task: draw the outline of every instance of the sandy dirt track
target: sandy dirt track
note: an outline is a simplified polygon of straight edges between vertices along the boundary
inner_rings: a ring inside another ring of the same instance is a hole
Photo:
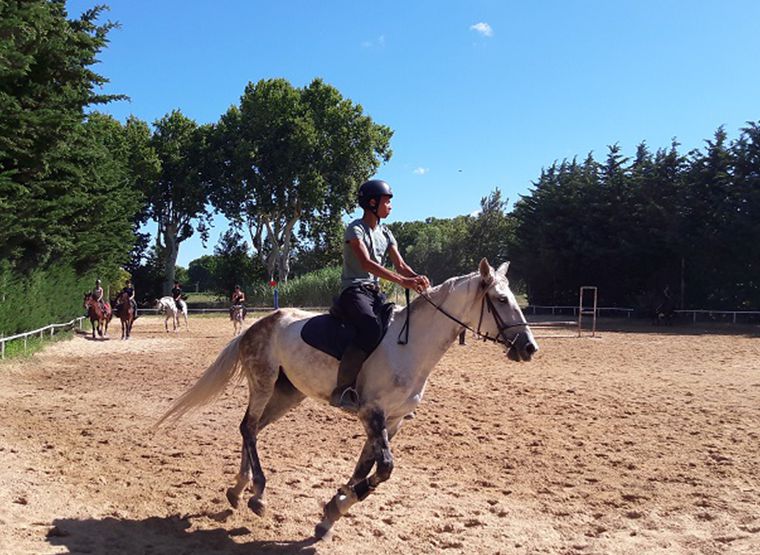
[[[136,322],[132,340],[92,341],[80,335],[27,359],[0,364],[0,553],[148,553],[152,554],[357,553],[760,553],[760,338],[755,327],[730,335],[716,329],[706,335],[693,328],[604,331],[595,339],[540,339],[541,352],[529,365],[509,362],[498,347],[469,340],[467,346],[453,345],[434,372],[416,419],[407,423],[393,442],[396,467],[392,478],[336,525],[332,541],[315,543],[309,540],[323,504],[350,475],[364,439],[359,422],[309,399],[260,435],[259,450],[268,480],[268,514],[261,519],[244,507],[232,513],[223,495],[238,469],[240,441],[237,427],[246,405],[247,385],[234,386],[213,405],[186,418],[176,427],[154,433],[150,427],[175,397],[190,386],[231,337],[232,324],[223,318],[191,318],[191,331],[167,335],[159,318],[143,317]]]

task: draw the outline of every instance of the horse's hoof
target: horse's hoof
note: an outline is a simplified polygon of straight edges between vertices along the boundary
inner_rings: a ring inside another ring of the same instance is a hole
[[[234,492],[234,488],[228,488],[226,492],[226,496],[228,501],[233,508],[236,509],[239,507],[239,502],[240,498]]]
[[[314,536],[317,540],[328,541],[331,537],[331,528],[321,522],[316,525],[315,529]]]
[[[266,508],[263,502],[257,498],[253,497],[248,501],[248,506],[250,510],[260,517],[264,516],[266,512]]]

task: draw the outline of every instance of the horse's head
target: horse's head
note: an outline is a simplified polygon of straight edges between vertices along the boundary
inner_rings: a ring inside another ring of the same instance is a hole
[[[529,361],[539,348],[511,289],[506,275],[509,265],[508,261],[495,270],[484,257],[479,266],[481,285],[485,290],[479,325],[479,332],[494,337],[505,346],[508,358],[514,361]]]

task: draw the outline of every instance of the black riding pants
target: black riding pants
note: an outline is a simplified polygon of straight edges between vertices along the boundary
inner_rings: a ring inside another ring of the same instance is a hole
[[[376,287],[360,285],[347,288],[340,295],[338,303],[347,322],[356,327],[358,333],[354,341],[356,345],[367,353],[372,352],[380,341],[382,334],[382,326],[380,318],[381,310],[386,301],[386,297]]]

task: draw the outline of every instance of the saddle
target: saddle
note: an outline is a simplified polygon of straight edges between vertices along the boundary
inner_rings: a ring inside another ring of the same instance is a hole
[[[346,322],[338,305],[334,303],[328,314],[315,316],[307,320],[301,331],[301,338],[305,343],[341,361],[344,352],[354,339],[357,333],[356,328]],[[395,307],[395,303],[385,303],[382,307],[379,316],[382,328],[381,342],[389,327]]]

